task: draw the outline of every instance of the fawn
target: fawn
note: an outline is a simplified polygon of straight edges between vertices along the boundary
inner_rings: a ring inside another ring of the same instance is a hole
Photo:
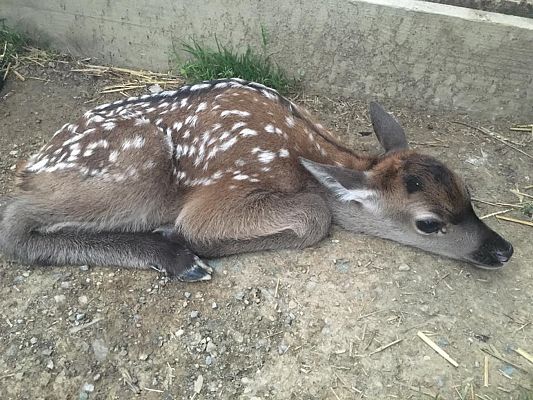
[[[154,268],[182,281],[210,280],[212,269],[198,257],[217,257],[238,253],[287,248],[302,248],[315,244],[326,236],[333,222],[348,230],[381,237],[491,269],[503,266],[512,256],[513,246],[488,227],[475,215],[467,188],[461,179],[437,159],[409,150],[404,131],[395,118],[374,101],[369,105],[373,129],[386,153],[377,156],[356,154],[341,144],[333,134],[314,121],[309,112],[267,87],[239,79],[222,79],[183,86],[178,90],[130,98],[99,106],[87,112],[74,124],[65,124],[37,154],[17,167],[16,192],[4,200],[0,215],[0,250],[6,255],[26,264],[47,265],[82,265]]]

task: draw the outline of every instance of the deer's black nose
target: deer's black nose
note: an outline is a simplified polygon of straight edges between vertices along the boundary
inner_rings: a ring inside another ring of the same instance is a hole
[[[499,249],[494,252],[495,255],[499,261],[503,263],[508,262],[511,257],[512,256],[514,251],[513,246],[509,243],[507,243],[507,247],[504,249]]]

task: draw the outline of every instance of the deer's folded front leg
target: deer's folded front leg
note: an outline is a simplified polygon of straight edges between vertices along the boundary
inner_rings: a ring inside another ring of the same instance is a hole
[[[331,222],[331,214],[323,198],[319,194],[302,192],[293,194],[272,192],[260,189],[242,188],[221,194],[221,190],[216,185],[197,189],[197,193],[185,204],[177,220],[176,230],[187,240],[189,246],[200,256],[215,257],[246,252],[290,248],[302,248],[315,244],[327,235]]]

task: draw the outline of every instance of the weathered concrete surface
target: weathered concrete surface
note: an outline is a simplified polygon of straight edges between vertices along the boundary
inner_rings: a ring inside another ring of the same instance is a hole
[[[430,2],[431,2],[451,5],[487,11],[495,12],[523,17],[533,18],[533,0],[424,0]]]
[[[223,0],[157,0],[133,3],[127,0],[95,0],[89,3],[81,0],[1,0],[0,14],[7,18],[9,24],[29,33],[33,37],[54,47],[77,55],[98,57],[100,62],[159,70],[167,68],[175,50],[183,41],[193,37],[212,42],[215,35],[222,41],[240,48],[248,44],[259,46],[261,25],[270,33],[269,50],[277,62],[291,73],[302,76],[311,90],[363,99],[374,98],[388,98],[402,105],[459,110],[485,117],[510,116],[525,120],[533,115],[533,21],[529,19],[413,0],[335,0],[323,1],[285,0],[265,1]]]

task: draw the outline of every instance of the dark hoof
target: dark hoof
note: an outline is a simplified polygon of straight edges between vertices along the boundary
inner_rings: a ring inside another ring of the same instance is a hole
[[[181,281],[186,282],[196,282],[200,281],[211,280],[212,278],[213,269],[199,258],[200,257],[195,256],[192,264],[183,270],[179,273],[175,275],[175,278]]]

